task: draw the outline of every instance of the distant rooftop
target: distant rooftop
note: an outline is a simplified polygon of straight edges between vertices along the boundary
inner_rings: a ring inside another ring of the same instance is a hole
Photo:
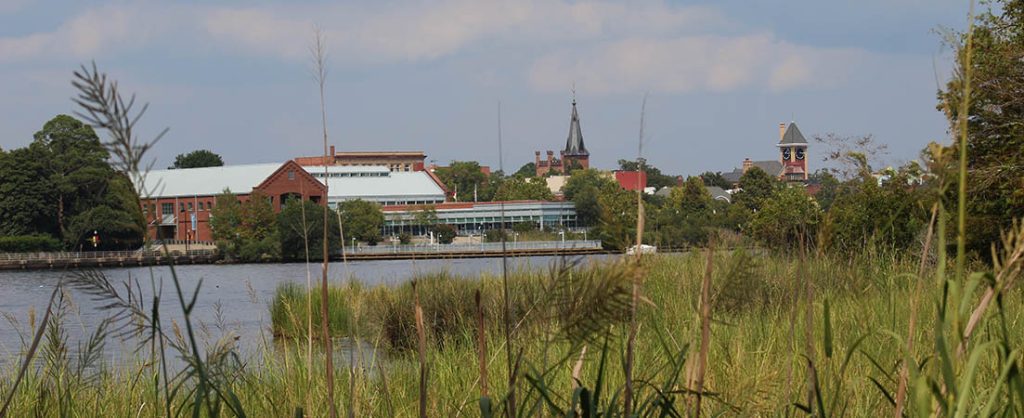
[[[254,187],[259,185],[268,177],[281,167],[283,163],[267,163],[198,168],[157,170],[150,171],[145,178],[145,190],[139,190],[140,194],[144,196],[150,195],[156,197],[208,196],[222,193],[226,188],[237,194],[245,194],[251,192]],[[141,188],[140,184],[136,184],[136,188]]]

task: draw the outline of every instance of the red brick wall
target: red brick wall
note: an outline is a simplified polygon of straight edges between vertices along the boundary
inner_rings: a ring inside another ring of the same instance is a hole
[[[216,195],[199,195],[184,197],[162,197],[141,200],[147,223],[147,236],[152,239],[159,239],[161,230],[165,233],[163,238],[177,240],[212,241],[213,237],[209,222],[212,208],[216,203]],[[291,194],[301,195],[305,199],[317,201],[322,205],[327,203],[321,198],[325,187],[294,161],[289,161],[254,188],[272,198],[274,211],[279,212],[281,208],[281,196]],[[167,226],[161,225],[163,203],[171,203],[176,223]],[[250,192],[235,195],[240,202],[248,201]],[[192,235],[191,217],[194,212],[197,218],[196,229]]]

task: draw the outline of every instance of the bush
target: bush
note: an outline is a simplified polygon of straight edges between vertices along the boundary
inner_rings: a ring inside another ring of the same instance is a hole
[[[539,228],[538,223],[531,221],[522,222],[514,224],[512,228],[514,232],[523,233],[538,230]]]
[[[450,225],[444,224],[437,224],[439,225],[434,225],[432,229],[435,235],[438,242],[442,244],[451,244],[456,236],[456,231],[454,227]]]
[[[9,252],[13,253],[22,252],[47,252],[58,251],[62,248],[59,240],[50,236],[44,235],[22,235],[20,236],[10,236],[0,237],[0,252]]]
[[[506,231],[502,229],[494,229],[486,232],[484,237],[486,242],[501,242],[503,238],[508,242],[508,235]]]
[[[243,261],[248,262],[266,262],[276,260],[280,258],[280,247],[278,242],[272,238],[267,238],[262,240],[247,240],[242,243],[238,250],[238,258]]]
[[[407,245],[411,243],[412,239],[412,235],[406,232],[401,232],[398,236],[400,244],[405,245]]]

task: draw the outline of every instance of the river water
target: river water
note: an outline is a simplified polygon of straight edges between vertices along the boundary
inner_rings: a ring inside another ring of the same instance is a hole
[[[222,338],[235,338],[243,355],[254,354],[271,345],[269,307],[277,287],[282,283],[291,282],[305,285],[307,278],[306,264],[285,264],[183,265],[176,268],[187,300],[201,278],[202,287],[193,312],[193,320],[198,338],[208,345]],[[17,360],[32,340],[31,317],[40,322],[54,288],[62,278],[70,277],[74,272],[48,271],[7,271],[0,274],[0,367]],[[356,261],[346,264],[331,262],[329,280],[337,285],[347,280],[357,280],[368,286],[400,284],[420,274],[444,270],[455,275],[472,276],[482,273],[498,274],[501,270],[501,258],[476,258],[472,259]],[[154,288],[162,288],[160,309],[165,329],[169,330],[172,319],[181,325],[182,310],[176,297],[168,266],[117,268],[99,270],[124,294],[123,283],[130,279],[138,282],[148,308]],[[87,338],[110,312],[99,308],[104,305],[78,289],[68,288],[65,293],[70,305],[64,321],[71,350],[81,341]],[[114,338],[108,341],[104,350],[104,362],[111,365],[129,361],[135,343]],[[509,259],[509,269],[545,269],[557,261],[558,257],[523,257]],[[320,275],[319,264],[310,264],[310,275],[314,283],[319,283]],[[591,261],[607,257],[597,255],[585,257]]]

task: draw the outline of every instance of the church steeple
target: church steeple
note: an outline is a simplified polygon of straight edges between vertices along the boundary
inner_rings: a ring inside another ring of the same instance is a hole
[[[577,111],[575,97],[572,102],[570,126],[565,148],[561,154],[571,156],[589,156],[589,152],[586,150],[583,139],[578,112]]]

